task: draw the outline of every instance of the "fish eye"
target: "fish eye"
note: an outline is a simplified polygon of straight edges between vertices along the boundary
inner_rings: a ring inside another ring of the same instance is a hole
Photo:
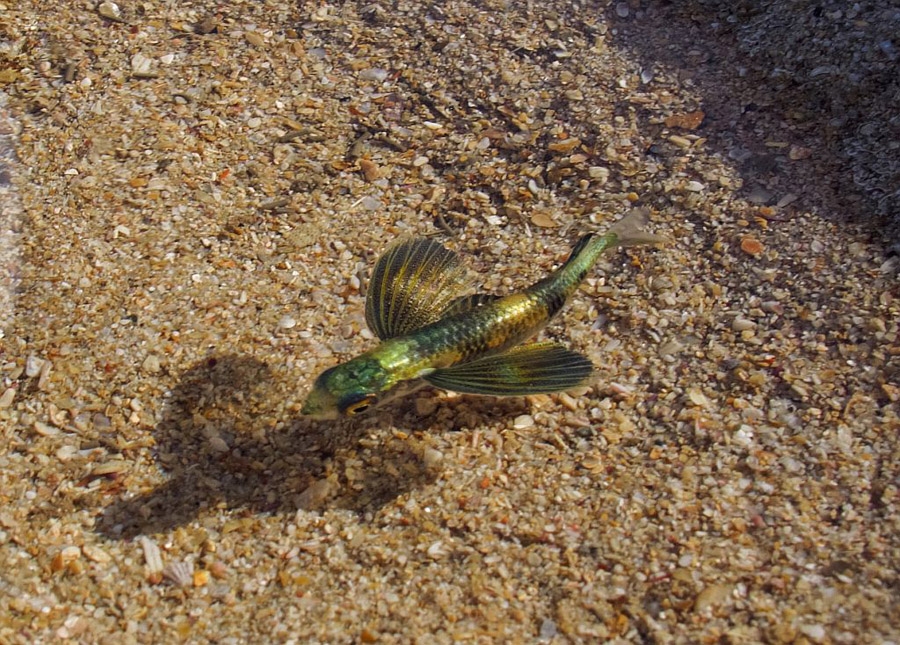
[[[371,394],[364,396],[361,400],[348,404],[344,409],[344,413],[348,416],[354,416],[364,412],[371,407],[374,402],[376,397]]]

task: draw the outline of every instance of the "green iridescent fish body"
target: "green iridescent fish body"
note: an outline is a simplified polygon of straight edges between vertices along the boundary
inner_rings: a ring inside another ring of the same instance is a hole
[[[427,383],[453,391],[500,396],[544,393],[570,389],[587,381],[594,368],[587,358],[554,343],[542,342],[520,345],[543,328],[560,311],[604,251],[617,246],[660,242],[660,238],[641,231],[646,215],[635,210],[604,235],[587,234],[579,240],[566,262],[551,274],[522,291],[502,297],[479,295],[458,297],[463,285],[462,272],[456,254],[427,239],[408,240],[392,247],[377,263],[367,298],[366,315],[369,326],[383,340],[377,347],[320,374],[302,409],[303,414],[323,419],[354,415]]]

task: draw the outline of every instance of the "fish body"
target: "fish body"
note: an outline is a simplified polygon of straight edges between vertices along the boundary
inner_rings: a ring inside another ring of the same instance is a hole
[[[460,296],[464,286],[463,271],[456,254],[430,239],[409,239],[390,248],[376,264],[366,301],[366,321],[382,342],[373,349],[323,372],[316,380],[301,413],[322,419],[352,416],[428,383],[452,391],[500,396],[545,393],[570,389],[589,380],[594,368],[587,358],[550,341],[522,344],[543,328],[564,306],[604,251],[619,246],[658,242],[662,239],[640,230],[646,219],[643,211],[633,211],[604,235],[588,234],[581,238],[564,264],[544,278],[520,292],[501,297],[480,294]]]

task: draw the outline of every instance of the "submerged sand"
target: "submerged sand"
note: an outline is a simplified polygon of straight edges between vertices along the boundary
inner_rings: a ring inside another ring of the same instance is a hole
[[[0,610],[0,642],[160,643],[744,642],[897,643],[900,481],[897,250],[897,56],[900,14],[889,2],[837,3],[586,2],[111,3],[0,0]],[[600,369],[595,385],[570,394],[496,400],[425,390],[354,422],[316,423],[300,418],[299,407],[316,373],[373,345],[362,314],[368,272],[380,252],[399,235],[430,235],[462,254],[484,292],[507,293],[547,274],[586,230],[601,230],[636,204],[651,210],[651,229],[672,243],[607,255],[546,335],[589,355]]]

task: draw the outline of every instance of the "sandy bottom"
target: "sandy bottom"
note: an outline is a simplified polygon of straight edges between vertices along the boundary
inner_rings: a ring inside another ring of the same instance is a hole
[[[899,643],[900,525],[898,226],[897,11],[890,2],[849,3],[575,2],[241,2],[44,3],[0,1],[0,643],[597,643]],[[650,229],[671,242],[607,254],[544,336],[591,356],[599,371],[592,386],[561,395],[495,399],[423,389],[364,418],[330,423],[304,420],[298,410],[317,373],[374,345],[362,315],[369,271],[388,243],[407,234],[432,236],[462,255],[480,292],[509,293],[548,274],[586,230],[603,230],[634,205],[650,209]]]

